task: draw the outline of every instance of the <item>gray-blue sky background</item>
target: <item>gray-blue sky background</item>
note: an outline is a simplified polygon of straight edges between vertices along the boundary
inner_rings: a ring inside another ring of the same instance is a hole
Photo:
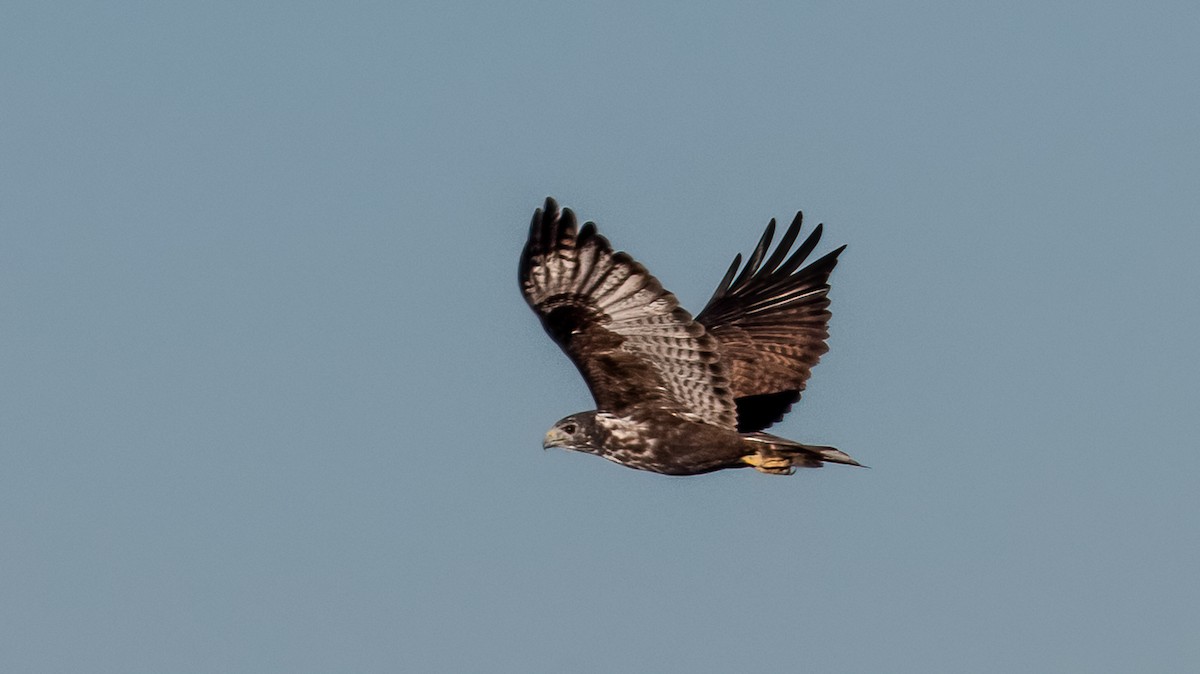
[[[290,3],[15,3],[0,10],[0,670],[18,672],[1192,671],[1200,667],[1199,380],[1200,206],[1200,12],[1194,3],[787,3],[750,5]],[[592,457],[540,450],[541,435],[558,417],[591,406],[584,384],[521,301],[514,276],[530,213],[551,193],[644,263],[693,310],[702,306],[734,254],[750,250],[770,217],[826,223],[821,252],[849,243],[834,277],[831,348],[780,435],[842,447],[873,469],[833,467],[780,479],[745,470],[684,479],[634,472]]]

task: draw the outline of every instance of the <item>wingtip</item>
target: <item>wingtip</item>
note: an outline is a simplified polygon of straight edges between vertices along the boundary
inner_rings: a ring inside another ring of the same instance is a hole
[[[572,209],[563,207],[559,212],[557,220],[557,234],[561,237],[565,237],[569,240],[573,240],[577,236],[578,225],[576,216]]]
[[[748,258],[745,266],[737,277],[732,283],[732,287],[738,287],[743,285],[757,273],[774,237],[776,225],[776,218],[771,218],[764,232],[757,245]]]
[[[551,223],[558,217],[559,207],[555,199],[551,196],[547,196],[542,207],[535,209],[531,221],[529,240],[539,239],[549,233],[548,229]]]
[[[825,255],[822,259],[831,259],[836,261],[842,252],[846,250],[848,246],[847,244],[843,244]]]
[[[587,221],[581,227],[577,236],[578,245],[582,246],[587,242],[596,237],[597,233],[596,226],[593,221]]]

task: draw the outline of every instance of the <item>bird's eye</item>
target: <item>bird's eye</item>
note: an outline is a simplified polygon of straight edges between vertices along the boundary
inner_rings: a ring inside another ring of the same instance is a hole
[[[568,423],[563,426],[562,429],[567,435],[572,435],[576,432],[577,428],[574,423]]]

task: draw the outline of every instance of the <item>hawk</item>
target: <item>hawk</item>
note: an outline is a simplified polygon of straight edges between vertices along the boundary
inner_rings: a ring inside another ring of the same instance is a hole
[[[845,245],[801,267],[822,236],[820,224],[791,252],[801,230],[802,214],[798,213],[768,258],[776,224],[773,218],[744,266],[738,254],[705,308],[693,318],[647,269],[625,252],[616,252],[591,221],[578,228],[575,214],[550,198],[535,211],[518,269],[522,293],[548,333],[581,372],[598,408],[564,417],[547,432],[543,445],[594,454],[627,467],[671,475],[692,475],[748,466],[769,474],[791,474],[796,467],[820,467],[824,461],[859,466],[850,456],[832,447],[802,444],[763,432],[786,414],[799,399],[812,368],[827,350],[828,279]]]

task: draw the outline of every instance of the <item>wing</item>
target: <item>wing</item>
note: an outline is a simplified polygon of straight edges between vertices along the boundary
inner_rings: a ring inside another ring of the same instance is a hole
[[[775,220],[771,220],[760,242],[738,275],[742,255],[737,256],[706,307],[696,318],[718,340],[737,406],[738,430],[742,432],[759,431],[779,421],[799,398],[813,367],[827,350],[829,309],[828,279],[844,246],[799,269],[820,239],[823,227],[819,224],[790,257],[789,252],[800,232],[803,214],[798,213],[769,258],[763,261],[774,235]]]
[[[544,327],[580,370],[600,410],[621,414],[648,406],[669,410],[727,428],[736,425],[736,408],[721,364],[717,341],[691,317],[646,269],[624,252],[615,252],[590,221],[578,230],[574,215],[568,208],[560,211],[553,199],[547,199],[544,209],[535,211],[518,273],[524,297],[542,321]]]

